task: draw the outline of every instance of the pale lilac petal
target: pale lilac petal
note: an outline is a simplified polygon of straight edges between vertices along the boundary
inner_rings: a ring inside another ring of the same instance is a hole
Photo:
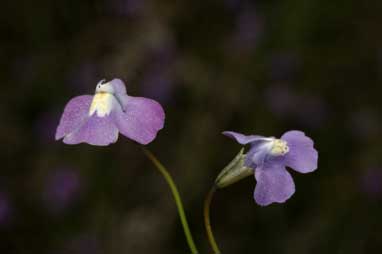
[[[265,206],[275,202],[278,203],[283,203],[293,195],[295,191],[295,187],[294,182],[290,174],[280,162],[269,161],[264,164],[260,167],[255,170],[255,176],[257,183],[254,193],[254,198],[256,202],[260,205]]]
[[[128,93],[126,91],[126,87],[124,83],[121,79],[114,79],[110,81],[110,83],[113,87],[114,89],[114,93],[117,94],[124,94]]]
[[[102,117],[98,117],[97,114],[93,114],[78,130],[65,136],[63,142],[67,144],[72,144],[87,143],[92,145],[101,146],[106,146],[117,141],[118,137],[118,129],[115,125],[112,118],[109,116]]]
[[[57,128],[55,138],[57,140],[62,138],[66,135],[76,130],[82,126],[88,117],[89,108],[92,101],[92,96],[88,95],[82,95],[84,96],[79,96],[72,99],[68,102],[65,108],[58,127]]]
[[[157,102],[153,100],[141,97],[134,97],[126,95],[122,97],[123,102],[123,111],[119,110],[115,110],[114,115],[115,122],[120,132],[127,137],[136,141],[141,144],[147,144],[153,141],[156,136],[158,131],[163,128],[165,115],[164,111],[161,105]],[[120,102],[121,97],[117,98]]]
[[[287,131],[280,139],[287,141],[289,148],[289,152],[285,156],[285,165],[292,168],[297,171],[303,173],[308,173],[313,171],[317,169],[318,159],[318,154],[317,150],[313,147],[314,143],[309,137],[305,136],[304,132],[298,131]]]
[[[250,143],[254,142],[255,141],[263,140],[265,138],[262,136],[255,135],[251,135],[247,136],[236,132],[228,131],[226,131],[222,133],[224,135],[231,138],[236,140],[239,143],[244,145]]]
[[[248,167],[254,168],[258,167],[262,165],[269,154],[270,145],[268,143],[272,141],[262,140],[261,139],[256,141],[252,142],[250,150],[247,152],[245,161],[245,165]]]

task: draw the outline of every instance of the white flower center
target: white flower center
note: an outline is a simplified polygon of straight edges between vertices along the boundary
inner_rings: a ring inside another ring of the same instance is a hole
[[[272,142],[272,147],[270,149],[270,154],[276,156],[284,155],[288,153],[289,152],[289,148],[287,142],[283,140],[279,139],[274,139]]]
[[[103,117],[109,115],[113,107],[115,100],[113,94],[105,92],[99,92],[94,95],[89,111],[89,116],[92,116],[96,111],[97,116],[99,117]]]

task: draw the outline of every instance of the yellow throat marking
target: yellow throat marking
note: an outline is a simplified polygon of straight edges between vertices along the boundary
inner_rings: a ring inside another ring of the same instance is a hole
[[[273,142],[272,147],[270,151],[271,154],[274,155],[278,156],[280,155],[284,155],[289,152],[289,148],[287,142],[283,140],[279,139],[275,139]]]
[[[112,109],[113,105],[113,96],[111,93],[99,92],[94,95],[89,111],[89,116],[93,115],[96,111],[98,117],[103,117],[109,115]]]

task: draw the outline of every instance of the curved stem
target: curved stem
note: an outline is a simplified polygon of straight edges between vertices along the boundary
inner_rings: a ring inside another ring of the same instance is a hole
[[[221,254],[221,252],[215,240],[212,230],[210,220],[210,207],[213,196],[216,190],[216,186],[214,185],[208,193],[205,199],[204,206],[204,217],[205,227],[210,245],[213,250],[215,254]]]
[[[190,230],[188,224],[184,210],[182,202],[180,197],[179,192],[171,176],[167,170],[151,152],[145,148],[142,148],[142,149],[144,153],[155,166],[158,171],[162,174],[169,186],[172,192],[178,211],[183,228],[187,241],[187,242],[192,253],[193,254],[197,254],[198,252],[197,248],[196,247]]]

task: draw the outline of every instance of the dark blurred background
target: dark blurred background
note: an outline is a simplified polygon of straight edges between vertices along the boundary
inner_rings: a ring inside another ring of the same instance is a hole
[[[261,207],[255,204],[252,197],[255,181],[252,177],[217,192],[212,205],[211,217],[217,241],[224,253],[378,253],[382,247],[382,104],[381,100],[382,64],[382,1],[316,0],[208,0],[203,1],[137,0],[56,1],[42,0],[6,1],[1,4],[0,29],[0,75],[2,83],[0,106],[0,133],[2,165],[0,171],[0,254],[14,254],[189,253],[169,188],[150,162],[145,158],[139,146],[121,135],[117,144],[104,148],[85,145],[69,146],[54,140],[54,133],[65,104],[74,96],[93,93],[96,83],[102,79],[123,78],[130,95],[150,97],[159,101],[166,109],[166,125],[154,142],[148,146],[169,169],[178,184],[196,241],[201,252],[208,253],[208,246],[203,228],[202,207],[204,197],[220,170],[234,157],[241,147],[221,134],[224,129],[277,137],[289,129],[303,130],[314,139],[319,155],[319,169],[313,173],[304,175],[292,172],[296,185],[296,193],[287,203]]]

